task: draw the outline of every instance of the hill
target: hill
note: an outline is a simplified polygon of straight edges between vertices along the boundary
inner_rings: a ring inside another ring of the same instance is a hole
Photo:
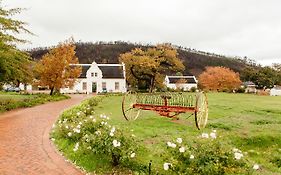
[[[237,58],[228,57],[216,54],[200,51],[194,49],[186,48],[180,46],[176,46],[172,46],[177,49],[179,55],[178,56],[183,62],[186,68],[184,72],[185,75],[192,74],[197,76],[203,71],[206,66],[222,66],[227,67],[235,71],[240,73],[247,67],[255,67],[256,65],[252,60]],[[98,63],[118,63],[118,58],[120,54],[130,51],[134,48],[139,47],[144,49],[149,47],[153,47],[153,45],[144,45],[136,43],[133,43],[118,41],[114,42],[98,42],[94,43],[86,42],[80,42],[76,43],[76,54],[79,59],[79,63],[92,63],[94,60]],[[49,48],[36,48],[29,51],[33,59],[36,60],[40,59],[47,52]]]

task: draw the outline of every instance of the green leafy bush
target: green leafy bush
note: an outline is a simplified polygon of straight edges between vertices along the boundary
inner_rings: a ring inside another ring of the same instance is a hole
[[[129,131],[124,132],[124,130],[111,125],[110,124],[110,118],[105,115],[96,116],[92,106],[96,106],[101,99],[101,97],[95,97],[87,100],[79,106],[71,109],[64,112],[60,118],[54,126],[52,137],[56,140],[67,140],[73,144],[70,145],[74,145],[72,149],[73,153],[92,154],[92,153],[98,157],[103,157],[103,159],[109,160],[112,167],[125,167],[131,170],[136,171],[146,171],[146,167],[138,163],[135,159],[138,153],[139,146],[135,140],[134,135]]]
[[[164,163],[163,167],[168,173],[166,174],[210,174],[214,175],[231,174],[249,174],[254,170],[249,166],[249,162],[246,159],[243,152],[235,148],[231,148],[228,144],[224,143],[222,139],[217,139],[216,132],[209,133],[211,134],[204,133],[199,137],[189,142],[184,142],[180,137],[174,142],[167,142],[167,146],[166,163]]]

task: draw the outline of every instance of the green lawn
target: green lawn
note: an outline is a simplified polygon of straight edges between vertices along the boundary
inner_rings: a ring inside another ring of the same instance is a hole
[[[45,103],[51,101],[56,101],[66,99],[70,97],[63,95],[57,95],[51,96],[47,94],[36,94],[32,95],[28,94],[21,94],[14,92],[0,92],[0,113],[14,109],[19,108],[35,106],[36,105]]]
[[[146,146],[151,151],[142,153],[140,159],[145,162],[149,162],[149,160],[153,160],[153,166],[163,166],[162,161],[159,156],[163,150],[167,141],[169,141],[173,138],[181,137],[188,140],[198,136],[203,132],[209,132],[216,128],[218,136],[224,137],[229,143],[247,153],[247,157],[251,160],[261,165],[261,170],[257,173],[266,174],[281,174],[280,162],[281,154],[281,97],[262,96],[242,94],[212,93],[208,93],[209,109],[209,119],[207,127],[202,132],[196,129],[193,116],[187,119],[189,114],[181,115],[180,120],[175,122],[170,119],[162,117],[152,112],[144,111],[136,121],[127,122],[123,117],[121,109],[121,96],[111,96],[104,99],[95,109],[96,115],[105,114],[111,117],[112,123],[120,128],[125,127],[129,128]]]

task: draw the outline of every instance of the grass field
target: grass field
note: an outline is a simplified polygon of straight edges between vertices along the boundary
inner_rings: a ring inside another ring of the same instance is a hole
[[[105,114],[111,117],[112,122],[119,127],[127,127],[132,130],[137,137],[143,142],[150,151],[142,154],[140,158],[143,162],[148,162],[153,159],[153,166],[162,166],[161,158],[159,156],[163,150],[167,141],[169,141],[173,138],[181,137],[188,140],[198,136],[203,132],[209,132],[213,129],[217,130],[218,136],[224,137],[229,143],[247,153],[247,157],[251,160],[261,165],[261,170],[257,172],[264,174],[281,174],[280,160],[281,158],[281,97],[260,96],[243,94],[208,93],[209,109],[209,119],[207,127],[202,132],[196,129],[193,116],[187,119],[189,114],[181,115],[180,120],[176,121],[158,116],[155,112],[144,111],[136,121],[128,122],[123,119],[121,108],[121,96],[112,96],[105,98],[95,109],[96,114]]]
[[[247,94],[208,93],[209,111],[209,120],[206,128],[200,131],[195,127],[194,117],[189,114],[181,114],[179,120],[174,120],[160,116],[154,112],[144,110],[136,121],[126,121],[122,115],[121,106],[122,96],[105,96],[94,108],[94,116],[97,117],[103,114],[110,117],[109,124],[130,134],[127,135],[135,134],[136,144],[144,146],[137,152],[136,161],[146,165],[152,160],[152,169],[160,174],[168,174],[163,169],[164,156],[167,151],[167,142],[172,141],[180,137],[185,142],[189,143],[197,139],[203,133],[209,133],[213,130],[217,131],[218,140],[231,149],[237,148],[243,151],[244,156],[243,159],[248,161],[251,167],[255,164],[260,165],[260,169],[253,174],[281,174],[281,97],[260,96]],[[70,122],[63,125],[62,118],[56,123],[56,127],[52,135],[55,139],[55,143],[65,156],[87,171],[99,174],[121,172],[120,174],[126,174],[127,170],[112,166],[104,156],[91,153],[75,152],[73,150],[74,144],[78,142],[74,138],[59,134],[68,125],[67,132],[72,131],[74,126],[81,120],[81,126],[88,128],[83,123],[87,121],[82,116],[76,115],[77,111],[85,110],[81,106],[77,106],[74,113],[70,110],[66,111],[61,117],[69,116]],[[72,123],[72,118],[78,120],[77,123]],[[88,104],[86,102],[81,104]]]
[[[57,95],[51,96],[47,94],[36,94],[32,95],[28,94],[21,94],[14,92],[0,92],[0,113],[14,109],[18,108],[35,106],[36,105],[45,103],[51,101],[56,101],[66,99],[70,97],[62,95]]]

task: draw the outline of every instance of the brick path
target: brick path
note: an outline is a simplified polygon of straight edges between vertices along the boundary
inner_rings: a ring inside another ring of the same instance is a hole
[[[0,115],[0,175],[65,175],[63,174],[72,175],[78,175],[83,174],[81,171],[73,167],[70,163],[66,162],[62,156],[58,154],[53,145],[49,139],[49,133],[53,123],[54,123],[61,112],[65,109],[77,104],[87,97],[85,95],[73,95],[71,99],[57,102],[50,103],[34,107],[12,111]]]

